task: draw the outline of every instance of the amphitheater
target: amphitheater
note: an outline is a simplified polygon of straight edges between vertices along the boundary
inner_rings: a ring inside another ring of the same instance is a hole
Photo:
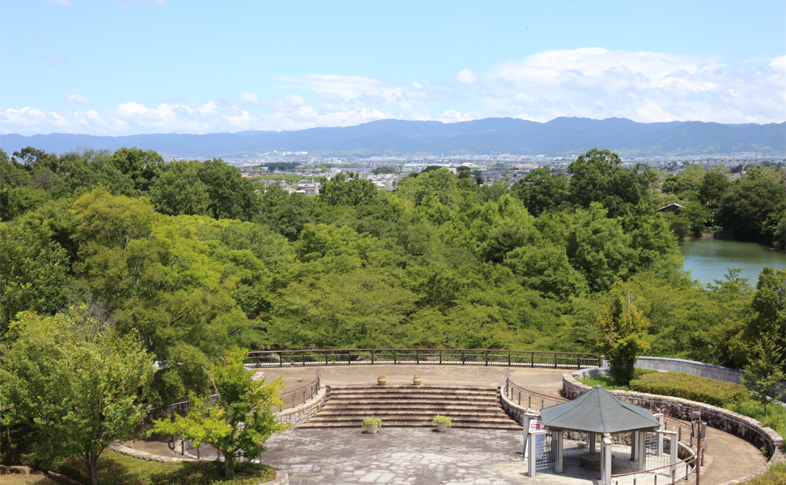
[[[599,472],[579,467],[579,455],[587,452],[586,436],[566,436],[564,473],[556,473],[552,463],[544,464],[532,478],[523,451],[524,432],[520,421],[523,414],[576,397],[587,389],[575,379],[577,367],[597,368],[597,360],[588,362],[561,355],[538,360],[534,354],[528,364],[499,357],[459,361],[426,356],[362,357],[318,359],[277,354],[274,359],[250,360],[258,378],[285,379],[284,404],[278,412],[279,421],[290,423],[291,428],[270,438],[260,460],[282,471],[279,482],[293,485],[359,483],[418,484],[602,484]],[[763,472],[770,463],[783,460],[781,437],[755,420],[704,404],[704,414],[711,427],[707,430],[701,485],[731,484]],[[687,414],[701,404],[662,396],[617,392],[618,397],[644,407],[661,409],[667,420],[665,427],[679,432],[680,449],[694,454],[694,461],[683,460],[682,467],[656,469],[662,464],[647,457],[648,472],[639,472],[630,459],[631,447],[623,440],[616,440],[611,450],[615,460],[612,481],[615,485],[654,485],[674,482],[692,484],[696,481],[695,459],[696,441],[691,438]],[[191,448],[187,442],[161,443],[153,439],[116,445],[117,450],[149,458],[149,454],[192,459],[215,459],[215,452],[208,447]],[[362,418],[373,415],[382,419],[383,427],[374,435],[361,433]],[[454,425],[447,433],[438,433],[430,422],[435,414],[451,416]],[[414,375],[422,376],[422,386],[412,385]],[[385,375],[385,385],[378,385],[379,375]]]

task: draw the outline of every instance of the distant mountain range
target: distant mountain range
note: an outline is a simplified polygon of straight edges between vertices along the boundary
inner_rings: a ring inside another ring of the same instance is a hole
[[[112,137],[68,134],[56,134],[25,136],[14,134],[0,135],[0,145],[8,154],[28,146],[59,154],[84,148],[115,150],[125,146],[152,149],[168,157],[231,157],[275,151],[305,151],[313,155],[423,155],[500,154],[563,156],[582,153],[593,148],[609,149],[623,156],[721,155],[755,151],[770,156],[784,156],[786,152],[786,122],[777,124],[724,124],[689,121],[685,122],[639,123],[627,119],[613,118],[601,120],[563,117],[544,123],[508,118],[492,118],[456,123],[428,121],[381,120],[350,127],[318,128],[295,131],[252,131],[198,135],[180,134],[155,134]]]

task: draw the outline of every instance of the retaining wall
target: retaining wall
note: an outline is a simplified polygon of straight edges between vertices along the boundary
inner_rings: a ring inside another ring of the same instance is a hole
[[[754,419],[725,409],[694,401],[674,397],[627,391],[611,390],[612,394],[626,401],[647,408],[659,408],[665,415],[686,421],[690,421],[689,413],[702,407],[702,418],[712,427],[741,438],[759,448],[766,447],[770,455],[770,459],[767,465],[748,476],[729,481],[725,485],[747,480],[765,472],[772,464],[786,460],[783,450],[784,440],[778,433]],[[602,375],[605,369],[586,369],[563,375],[563,396],[572,400],[591,388],[577,381],[576,377],[586,377]]]
[[[741,384],[740,376],[743,374],[742,371],[721,366],[688,360],[662,357],[651,357],[641,356],[634,367],[652,369],[663,371],[675,371],[734,383]],[[780,387],[778,392],[782,392],[786,391],[786,381]],[[786,403],[786,392],[780,399]],[[604,366],[609,364],[604,360]]]
[[[279,423],[288,424],[292,426],[296,426],[304,423],[323,408],[329,397],[330,390],[329,386],[323,386],[315,396],[304,403],[292,408],[284,410],[276,414],[276,419]]]

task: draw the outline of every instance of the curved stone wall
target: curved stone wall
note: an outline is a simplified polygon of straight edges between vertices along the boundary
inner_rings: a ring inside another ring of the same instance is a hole
[[[772,464],[786,460],[783,450],[784,440],[778,433],[754,419],[725,409],[694,401],[674,397],[627,391],[612,390],[611,393],[623,400],[647,408],[659,408],[666,415],[689,422],[689,414],[698,408],[702,407],[702,416],[708,423],[712,427],[731,434],[747,441],[758,448],[766,447],[770,456],[768,464],[747,477],[732,480],[726,483],[736,483],[740,481],[749,479],[766,471]],[[587,369],[569,374],[564,374],[562,378],[563,384],[563,396],[572,400],[591,388],[579,381],[573,376],[584,376],[589,377],[603,375],[603,369]]]

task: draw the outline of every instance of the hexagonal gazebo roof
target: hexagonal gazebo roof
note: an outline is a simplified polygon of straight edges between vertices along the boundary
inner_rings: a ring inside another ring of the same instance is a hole
[[[544,425],[551,429],[573,430],[601,434],[607,433],[614,434],[656,428],[661,425],[649,410],[620,400],[599,385],[571,401],[540,410],[541,419]]]

